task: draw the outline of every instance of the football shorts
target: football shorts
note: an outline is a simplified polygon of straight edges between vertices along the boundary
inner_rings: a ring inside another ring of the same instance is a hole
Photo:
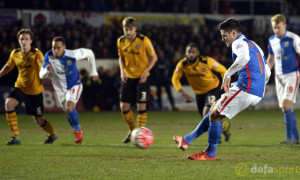
[[[276,90],[279,106],[280,107],[282,107],[281,103],[283,99],[289,100],[293,102],[294,103],[296,103],[296,96],[299,85],[299,73],[300,72],[297,71],[293,72],[285,74],[280,74],[276,75],[275,80]]]
[[[121,102],[132,103],[136,103],[134,102],[141,103],[147,103],[147,102],[149,95],[149,77],[148,77],[145,83],[139,83],[139,80],[141,79],[133,79],[129,78],[127,79],[127,83],[123,83],[122,81],[121,90],[121,96],[120,98]]]
[[[68,101],[72,101],[74,104],[75,107],[80,98],[83,88],[82,84],[78,84],[80,85],[76,85],[71,88],[67,91],[64,92],[60,91],[56,91],[56,94],[61,107],[64,109],[65,109],[65,103]]]
[[[37,95],[29,95],[24,93],[18,88],[13,88],[10,92],[8,97],[10,98],[14,98],[19,102],[19,106],[23,101],[25,103],[26,111],[27,114],[33,115],[38,117],[43,116],[44,113],[43,108],[43,97],[42,93],[41,93]]]
[[[220,114],[225,116],[230,119],[232,118],[239,113],[247,108],[250,108],[254,106],[260,102],[262,98],[258,96],[250,94],[241,90],[236,85],[232,85],[234,86],[230,88],[228,92],[224,93],[218,101],[216,105],[216,107]]]

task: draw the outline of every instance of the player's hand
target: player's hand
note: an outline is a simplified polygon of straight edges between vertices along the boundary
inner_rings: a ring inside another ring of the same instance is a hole
[[[99,78],[99,76],[98,75],[94,75],[93,77],[92,75],[92,79],[93,81],[97,81]]]
[[[145,71],[141,76],[140,81],[139,79],[139,83],[145,83],[147,79],[148,73],[148,71]]]
[[[46,66],[46,68],[50,73],[51,71],[51,65],[50,64]]]
[[[183,93],[183,90],[181,94],[184,99],[186,103],[191,103],[193,99],[193,98],[184,92]]]
[[[123,83],[127,83],[127,76],[125,72],[121,72],[121,80]]]
[[[230,83],[231,79],[231,77],[227,76],[223,79],[222,87],[221,85],[221,90],[224,90],[224,92],[228,92],[229,90]]]

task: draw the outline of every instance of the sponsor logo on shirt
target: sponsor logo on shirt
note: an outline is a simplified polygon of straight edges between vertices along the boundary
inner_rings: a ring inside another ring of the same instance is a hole
[[[289,41],[285,41],[284,45],[285,47],[289,47]]]
[[[71,60],[67,60],[67,65],[71,65],[72,63],[72,61]]]

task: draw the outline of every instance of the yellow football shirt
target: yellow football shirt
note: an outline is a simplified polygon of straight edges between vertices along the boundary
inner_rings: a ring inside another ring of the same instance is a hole
[[[15,66],[17,66],[18,70],[18,77],[16,82],[15,83],[15,87],[20,89],[24,94],[32,95],[36,95],[42,93],[44,90],[44,88],[40,81],[39,74],[40,69],[43,62],[43,57],[44,57],[42,52],[36,48],[32,48],[24,57],[19,47],[19,49],[14,49],[11,53],[9,58],[7,62],[11,67],[11,69]]]
[[[135,78],[140,78],[145,69],[148,67],[149,63],[148,56],[154,55],[155,51],[149,38],[139,33],[137,33],[136,37],[133,41],[133,42],[129,41],[124,35],[119,38],[118,37],[117,43],[118,51],[118,55],[121,57],[125,57],[125,63],[124,72],[126,73],[127,77],[137,79]]]
[[[183,74],[186,76],[188,82],[196,94],[204,94],[208,92],[213,89],[217,88],[219,85],[220,81],[217,76],[212,72],[214,71],[220,73],[222,77],[223,78],[227,69],[222,65],[212,58],[211,57],[207,57],[199,56],[195,62],[191,64],[186,59],[186,58],[180,60],[177,65],[172,77],[172,83],[176,90],[178,91],[183,88],[182,87],[180,81],[181,78]]]

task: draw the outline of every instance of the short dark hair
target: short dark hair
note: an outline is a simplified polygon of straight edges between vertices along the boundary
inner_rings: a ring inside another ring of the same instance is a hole
[[[237,19],[233,18],[228,18],[230,19],[227,19],[219,24],[219,30],[223,30],[227,32],[231,32],[233,29],[237,31],[237,32],[241,32],[241,27],[240,23]]]
[[[26,28],[22,28],[22,29],[18,31],[17,36],[18,40],[21,34],[29,34],[32,40],[34,38],[34,34],[33,33],[30,29]]]
[[[65,45],[65,39],[61,36],[56,36],[58,37],[54,37],[52,41],[53,42],[62,42],[63,45]]]
[[[186,50],[188,47],[193,47],[197,49],[199,52],[200,50],[199,44],[198,46],[196,43],[190,43],[186,46]]]

